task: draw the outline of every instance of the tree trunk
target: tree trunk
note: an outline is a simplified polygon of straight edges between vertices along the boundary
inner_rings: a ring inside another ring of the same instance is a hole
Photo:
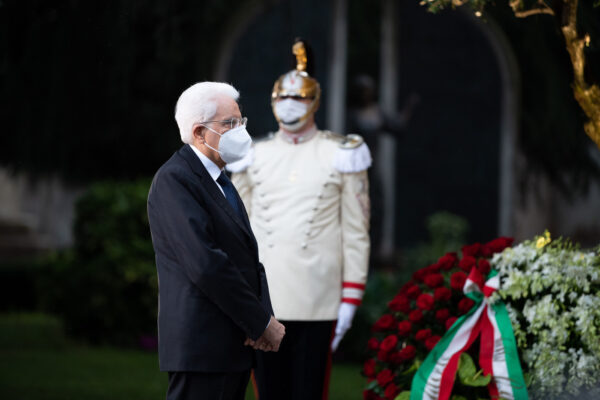
[[[586,38],[578,38],[576,29],[578,0],[565,0],[562,16],[561,27],[573,67],[574,75],[573,89],[575,98],[589,119],[584,126],[585,132],[596,144],[600,149],[600,88],[596,85],[588,85],[585,80],[584,73],[585,64],[584,49],[586,42]]]

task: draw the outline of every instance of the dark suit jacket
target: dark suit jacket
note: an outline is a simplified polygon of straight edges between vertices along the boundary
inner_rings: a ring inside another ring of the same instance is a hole
[[[159,306],[158,321],[160,370],[165,371],[185,371],[230,372],[250,369],[253,361],[253,349],[243,345],[247,336],[254,340],[262,335],[269,321],[272,311],[264,269],[258,258],[258,249],[242,201],[238,200],[244,215],[241,219],[228,202],[196,154],[187,144],[173,155],[156,173],[148,196],[148,212],[159,282]]]

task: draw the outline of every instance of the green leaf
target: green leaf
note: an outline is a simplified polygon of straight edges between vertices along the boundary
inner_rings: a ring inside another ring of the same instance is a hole
[[[451,400],[468,400],[463,396],[457,395],[453,395],[451,398]]]
[[[378,385],[378,384],[377,380],[374,380],[367,384],[366,389],[367,390],[371,390],[375,389]]]
[[[411,375],[415,373],[419,368],[421,364],[421,361],[417,359],[415,359],[415,360],[411,366],[407,370],[402,372],[401,375]]]
[[[467,386],[473,386],[475,387],[486,386],[490,383],[491,379],[491,375],[482,375],[482,370],[477,371],[474,363],[471,357],[466,353],[462,353],[459,360],[458,373],[459,379],[461,383]]]
[[[410,391],[402,391],[402,392],[398,394],[394,400],[409,400],[410,398]]]

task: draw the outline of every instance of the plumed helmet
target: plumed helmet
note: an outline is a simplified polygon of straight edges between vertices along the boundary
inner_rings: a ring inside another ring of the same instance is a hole
[[[308,45],[304,40],[297,38],[292,48],[296,61],[296,68],[280,76],[273,86],[271,99],[273,107],[278,98],[285,97],[298,97],[304,99],[313,99],[309,110],[303,118],[304,120],[311,114],[315,112],[319,105],[321,93],[320,85],[316,79],[310,76],[312,72],[312,54]],[[279,118],[274,110],[275,116],[279,123]]]

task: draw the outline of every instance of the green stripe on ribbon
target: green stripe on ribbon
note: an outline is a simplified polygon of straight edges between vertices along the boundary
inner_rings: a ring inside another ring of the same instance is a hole
[[[452,326],[444,335],[432,350],[428,354],[423,363],[414,375],[411,385],[411,391],[410,400],[422,400],[426,384],[437,363],[438,359],[441,357],[453,340],[460,328],[468,318],[476,312],[483,300],[483,295],[478,296],[473,296],[472,300],[476,302],[474,306],[465,314],[457,319],[457,320]]]
[[[510,319],[504,303],[498,300],[492,307],[496,316],[496,322],[500,331],[505,351],[505,356],[509,377],[515,400],[528,400],[528,395],[518,354],[516,342]]]
[[[450,345],[461,327],[479,308],[484,300],[483,293],[476,291],[471,291],[465,295],[476,303],[472,307],[465,315],[460,317],[446,333],[433,349],[429,352],[424,361],[413,377],[410,394],[410,400],[422,400],[427,382],[438,362],[441,357]],[[528,400],[528,395],[521,367],[517,349],[516,342],[510,319],[504,303],[500,299],[491,306],[495,314],[495,320],[502,339],[505,353],[505,360],[510,382],[515,400]],[[498,272],[492,269],[488,275],[486,281],[496,276]]]

